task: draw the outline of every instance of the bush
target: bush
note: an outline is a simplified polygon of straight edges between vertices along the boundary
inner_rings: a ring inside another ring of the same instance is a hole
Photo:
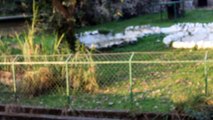
[[[71,87],[72,87],[74,91],[82,91],[91,92],[95,92],[98,88],[99,87],[97,83],[96,76],[95,65],[73,65],[71,68],[70,73],[71,79],[70,77],[71,81]]]
[[[78,51],[72,59],[73,62],[79,62],[77,61],[83,62],[87,62],[90,64],[72,64],[70,67],[70,85],[73,89],[74,91],[78,91],[95,92],[97,89],[98,91],[99,86],[97,82],[96,75],[96,66],[93,62],[92,54],[92,51],[88,51],[84,46],[79,43],[77,43],[76,46],[76,51]]]
[[[47,90],[53,87],[55,81],[56,81],[53,75],[53,72],[47,67],[42,67],[37,70],[28,71],[24,73],[23,78],[19,81],[18,86],[18,90],[20,90],[20,93],[23,93],[30,96],[34,96],[39,95],[43,93]]]

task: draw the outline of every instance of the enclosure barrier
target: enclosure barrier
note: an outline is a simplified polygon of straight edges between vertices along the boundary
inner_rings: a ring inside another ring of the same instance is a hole
[[[1,93],[0,103],[7,104],[13,103],[27,105],[32,105],[50,107],[69,107],[75,109],[122,109],[148,111],[158,111],[162,112],[167,111],[172,111],[175,107],[176,104],[189,102],[193,99],[200,96],[212,96],[213,84],[211,71],[213,71],[213,54],[209,52],[141,52],[135,52],[131,53],[115,53],[93,54],[50,55],[26,56],[19,55],[15,56],[0,56],[0,95]]]

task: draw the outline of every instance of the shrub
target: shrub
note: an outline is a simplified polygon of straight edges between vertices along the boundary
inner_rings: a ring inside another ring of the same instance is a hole
[[[37,70],[29,71],[28,71],[24,73],[23,78],[19,81],[17,82],[19,82],[18,86],[19,88],[17,89],[21,91],[20,92],[25,94],[28,95],[33,96],[38,95],[44,93],[44,92],[52,87],[53,87],[54,83],[55,79],[54,81],[53,72],[47,67],[42,67]]]
[[[94,64],[89,64],[91,65],[72,65],[71,68],[70,73],[71,87],[72,87],[74,91],[80,91],[82,90],[88,92],[95,92],[98,88],[99,87],[97,83],[96,77],[96,73],[95,69],[96,69]]]
[[[90,64],[72,64],[70,68],[70,85],[73,89],[75,91],[81,91],[81,90],[89,92],[95,92],[99,87],[98,82],[97,84],[96,73],[96,67],[94,63],[93,64],[93,60],[92,56],[91,51],[86,50],[84,46],[77,43],[77,47],[78,51],[75,55],[72,60],[72,62],[76,62],[81,61],[79,62],[85,61],[83,62],[87,62]]]

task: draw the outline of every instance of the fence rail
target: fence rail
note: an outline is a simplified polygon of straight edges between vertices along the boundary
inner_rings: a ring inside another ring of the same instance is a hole
[[[23,104],[52,107],[62,107],[69,106],[73,108],[102,109],[139,109],[143,111],[171,111],[176,104],[189,101],[194,97],[202,95],[212,96],[213,82],[213,74],[210,73],[213,71],[213,54],[209,52],[192,52],[186,53],[180,52],[176,53],[170,52],[134,52],[132,53],[121,53],[99,54],[44,55],[38,56],[24,56],[20,55],[14,56],[0,56],[0,88],[2,96],[0,99],[0,103],[12,103]]]

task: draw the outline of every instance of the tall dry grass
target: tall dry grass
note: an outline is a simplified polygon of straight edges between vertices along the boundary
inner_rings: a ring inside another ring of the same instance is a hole
[[[78,91],[95,92],[97,89],[98,91],[99,86],[97,82],[96,75],[96,66],[92,57],[92,52],[86,49],[85,46],[78,43],[77,42],[76,51],[78,51],[71,60],[72,62],[83,61],[91,63],[89,64],[72,64],[70,67],[70,84],[73,89],[74,92]]]

